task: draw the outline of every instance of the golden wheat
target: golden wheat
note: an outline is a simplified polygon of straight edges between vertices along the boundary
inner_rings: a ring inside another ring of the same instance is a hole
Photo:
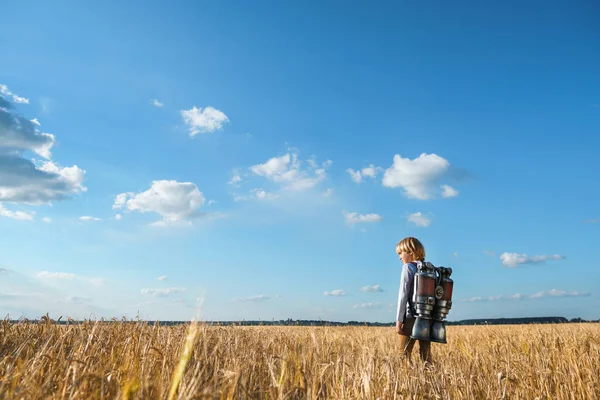
[[[358,327],[289,327],[285,326],[257,327],[191,325],[167,326],[150,325],[142,322],[88,322],[80,324],[59,325],[46,318],[39,323],[3,323],[0,330],[0,399],[168,399],[228,399],[249,398],[272,399],[402,399],[600,399],[598,372],[600,365],[600,324],[582,324],[509,326],[448,326],[449,344],[433,346],[434,366],[428,368],[419,363],[416,348],[411,362],[401,358],[397,335],[392,328]]]

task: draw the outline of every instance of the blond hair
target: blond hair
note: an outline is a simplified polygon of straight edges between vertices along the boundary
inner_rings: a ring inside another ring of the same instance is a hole
[[[407,252],[412,254],[416,260],[421,261],[425,261],[425,251],[424,247],[421,242],[417,239],[413,237],[407,237],[398,242],[396,247],[396,251],[398,254],[403,251]]]

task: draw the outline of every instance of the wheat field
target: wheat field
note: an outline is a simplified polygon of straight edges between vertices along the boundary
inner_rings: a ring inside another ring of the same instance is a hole
[[[197,324],[171,326],[152,325],[142,322],[92,322],[62,325],[46,319],[37,323],[3,321],[0,331],[0,399],[352,399],[600,399],[600,324],[521,325],[517,326],[448,326],[448,345],[432,345],[434,366],[425,366],[418,359],[418,345],[413,351],[412,361],[401,358],[397,335],[391,327],[216,326]]]

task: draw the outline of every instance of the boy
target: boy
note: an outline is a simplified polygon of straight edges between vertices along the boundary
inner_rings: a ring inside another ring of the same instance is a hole
[[[412,299],[414,284],[414,277],[417,270],[417,263],[425,261],[425,249],[419,240],[413,237],[408,237],[401,240],[396,247],[396,252],[403,263],[400,284],[398,302],[396,324],[396,330],[400,337],[400,344],[404,356],[410,359],[410,355],[416,340],[410,337],[415,320],[412,307]],[[421,360],[431,364],[432,360],[430,349],[430,341],[426,341],[418,340]]]

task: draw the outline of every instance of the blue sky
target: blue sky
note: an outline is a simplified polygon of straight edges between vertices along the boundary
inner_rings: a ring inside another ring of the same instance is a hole
[[[557,315],[600,319],[599,227],[600,29],[597,23],[600,7],[592,2],[504,2],[500,4],[383,2],[373,6],[355,2],[129,2],[65,3],[38,2],[3,4],[0,77],[0,315],[23,316],[119,317],[180,320],[287,319],[394,321],[401,265],[394,251],[397,241],[415,235],[425,244],[429,262],[454,268],[454,305],[448,319]]]

